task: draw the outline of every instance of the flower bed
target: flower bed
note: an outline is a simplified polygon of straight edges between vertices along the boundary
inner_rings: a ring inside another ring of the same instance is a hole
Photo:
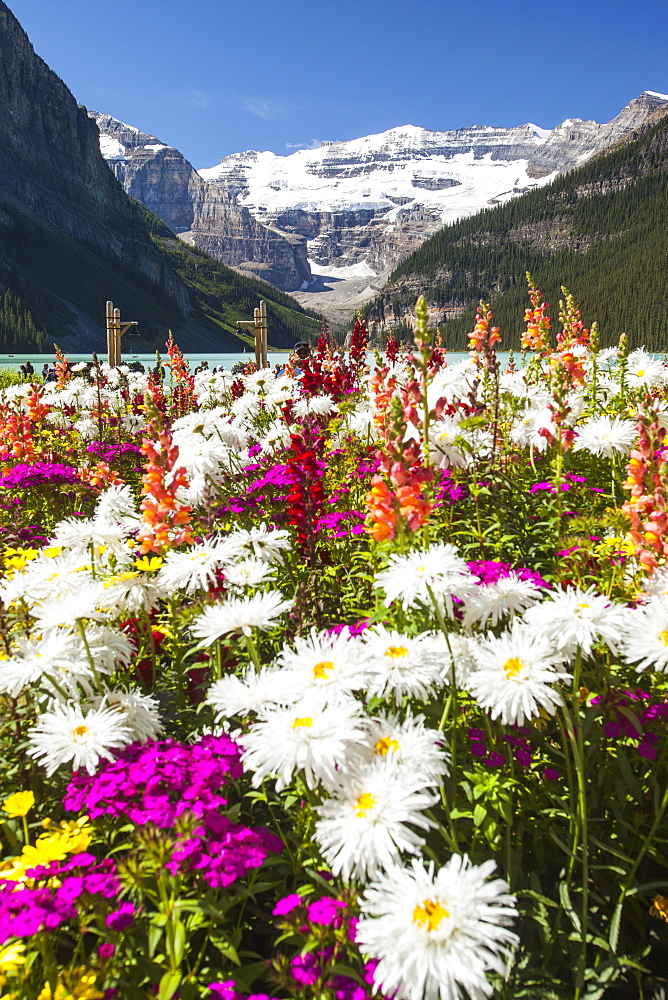
[[[253,368],[193,375],[175,344],[151,375],[100,364],[72,372],[61,358],[57,383],[12,385],[3,389],[0,428],[2,863],[0,870],[0,974],[4,996],[17,1000],[87,998],[315,998],[319,1000],[658,997],[667,985],[668,917],[665,820],[668,804],[668,499],[668,366],[625,342],[604,351],[565,289],[555,330],[531,280],[524,356],[501,372],[491,312],[481,303],[468,360],[451,366],[419,300],[414,345],[402,350],[390,335],[384,359],[366,368],[366,330],[358,320],[347,357],[323,337],[298,378]]]

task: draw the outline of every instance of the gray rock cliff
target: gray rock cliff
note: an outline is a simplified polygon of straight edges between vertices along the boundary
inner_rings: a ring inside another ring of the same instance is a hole
[[[287,291],[298,288],[311,277],[306,255],[305,240],[293,234],[288,236],[273,226],[269,227],[257,221],[247,208],[238,204],[234,195],[225,186],[203,180],[189,162],[177,149],[163,143],[157,138],[125,124],[107,114],[91,111],[90,115],[98,125],[101,135],[101,149],[114,174],[129,195],[146,205],[180,236],[223,262],[254,274]]]

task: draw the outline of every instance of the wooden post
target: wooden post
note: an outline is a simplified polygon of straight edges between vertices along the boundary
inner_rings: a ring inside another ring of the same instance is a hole
[[[265,368],[268,367],[267,350],[267,321],[266,302],[261,299],[259,307],[259,321],[260,328],[259,332],[261,361],[261,367]]]
[[[119,308],[114,308],[114,336],[113,340],[114,346],[114,352],[113,361],[110,357],[109,362],[110,366],[116,367],[120,364],[121,356],[121,346],[120,342],[121,334],[121,314]]]
[[[256,307],[254,310],[254,338],[255,358],[257,367],[259,368],[263,367],[262,362],[261,343],[260,332],[261,328],[260,323],[260,309]]]
[[[107,346],[107,355],[109,364],[111,364],[111,360],[114,352],[114,311],[113,302],[107,299],[106,306],[106,324]]]
[[[267,349],[267,321],[266,302],[261,300],[258,307],[254,308],[254,319],[251,321],[237,321],[237,326],[252,330],[254,335],[255,360],[258,368],[264,368],[268,367]]]
[[[108,364],[112,367],[116,367],[120,365],[121,361],[121,337],[127,332],[129,328],[138,325],[136,321],[132,321],[122,324],[120,309],[114,307],[112,301],[107,300],[106,305],[106,323]]]

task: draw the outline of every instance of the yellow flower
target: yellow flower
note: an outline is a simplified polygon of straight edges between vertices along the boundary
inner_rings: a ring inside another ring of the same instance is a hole
[[[652,904],[649,910],[650,915],[656,918],[668,923],[668,899],[660,895],[658,895],[653,898]]]
[[[3,973],[14,973],[18,971],[20,965],[24,964],[26,960],[24,955],[25,949],[25,944],[20,941],[16,941],[0,948],[0,971]]]
[[[2,805],[2,809],[12,818],[25,817],[35,803],[35,797],[32,791],[21,791],[13,794],[6,798]]]
[[[82,966],[76,969],[70,974],[62,971],[59,975],[54,993],[50,986],[47,982],[36,1000],[102,1000],[104,992],[99,990],[95,985],[97,973]]]
[[[92,831],[88,823],[88,817],[84,816],[74,821],[60,823],[60,828],[53,829],[39,837],[34,845],[25,845],[20,856],[11,859],[0,871],[0,879],[21,881],[25,878],[27,870],[40,866],[47,866],[55,861],[62,861],[70,854],[76,854],[84,852],[92,841]]]
[[[140,570],[146,572],[150,572],[157,571],[162,566],[163,562],[162,558],[154,556],[152,557],[144,556],[135,560],[134,565]]]
[[[4,559],[5,565],[19,571],[24,569],[26,563],[37,557],[38,553],[37,549],[31,548],[23,549],[22,547],[14,548],[9,547],[4,551]]]

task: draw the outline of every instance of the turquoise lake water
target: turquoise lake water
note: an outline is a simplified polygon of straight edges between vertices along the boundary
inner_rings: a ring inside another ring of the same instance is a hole
[[[185,355],[193,369],[202,361],[208,361],[210,369],[222,365],[229,370],[235,363],[254,361],[254,354],[241,352],[220,354],[208,353],[189,353]],[[22,353],[14,355],[0,354],[0,366],[16,370],[28,360],[32,363],[37,373],[41,374],[42,366],[46,363],[50,365],[55,361],[55,354],[30,354]],[[155,366],[155,354],[133,354],[128,352],[123,354],[121,362],[127,364],[137,360],[146,366]],[[289,351],[268,353],[269,365],[284,364],[290,352]],[[67,354],[68,360],[73,363],[91,360],[91,354]],[[468,356],[465,352],[457,353],[448,353],[448,359],[452,364],[462,360]],[[498,356],[501,364],[506,366],[509,356],[508,352],[500,352]],[[107,360],[107,354],[100,353],[98,356],[101,361]],[[369,352],[369,362],[373,364],[374,354]],[[518,355],[516,364],[521,364],[521,356]],[[167,358],[166,352],[161,357]]]

